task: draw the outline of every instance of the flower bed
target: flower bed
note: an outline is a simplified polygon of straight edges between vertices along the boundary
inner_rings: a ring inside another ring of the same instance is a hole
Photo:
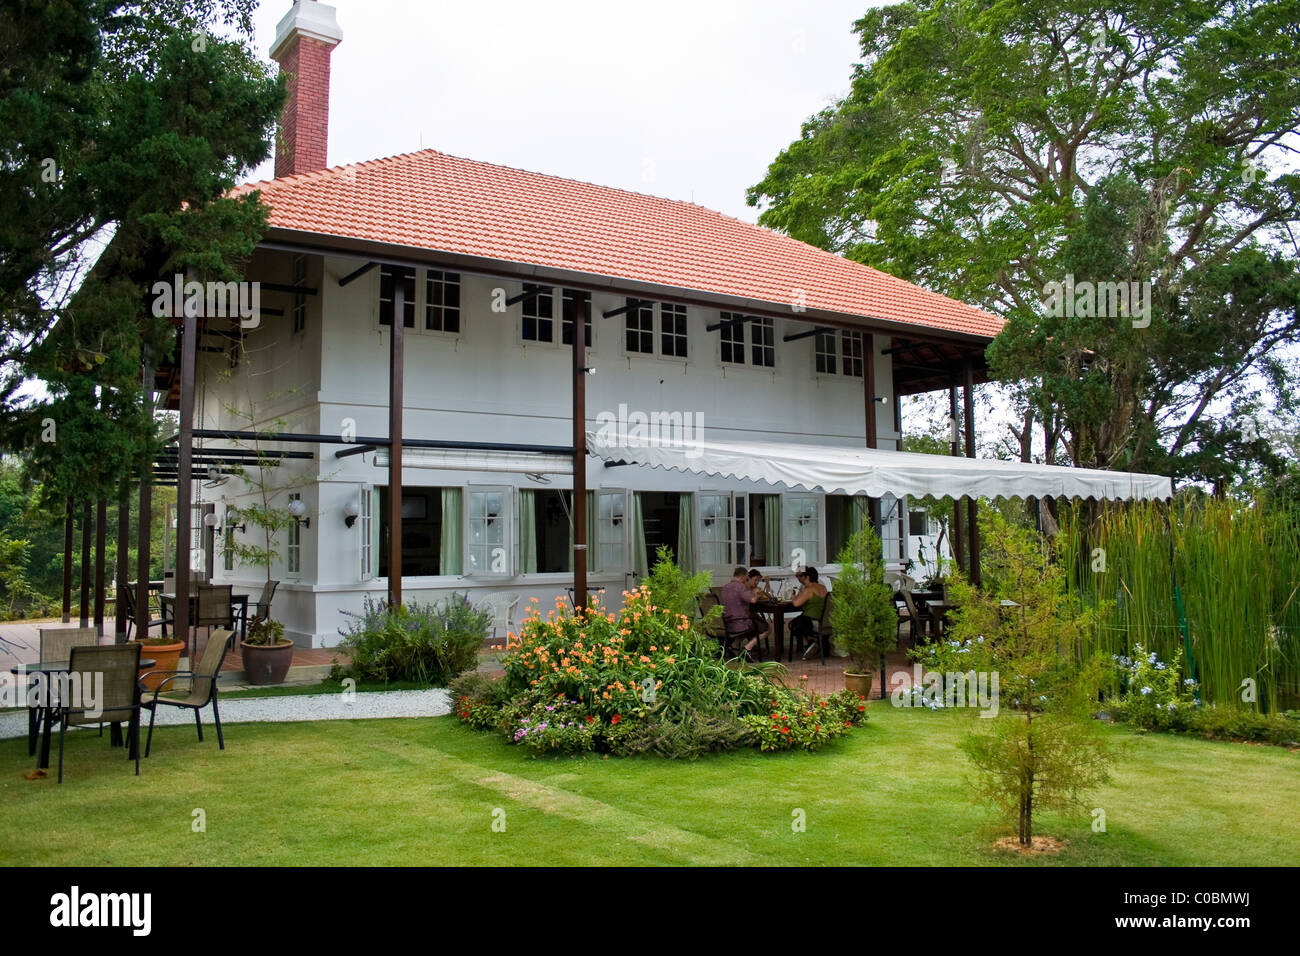
[[[575,615],[560,607],[543,618],[534,603],[528,609],[518,636],[512,635],[503,662],[506,676],[495,680],[472,674],[453,685],[458,718],[472,726],[501,733],[511,742],[542,752],[578,753],[596,751],[618,754],[651,753],[680,758],[752,745],[763,750],[817,749],[865,718],[865,702],[846,692],[827,698],[804,695],[772,684],[759,668],[733,668],[719,658],[715,642],[701,634],[685,615],[656,604],[648,587],[625,593],[625,607],[615,614],[594,606]]]

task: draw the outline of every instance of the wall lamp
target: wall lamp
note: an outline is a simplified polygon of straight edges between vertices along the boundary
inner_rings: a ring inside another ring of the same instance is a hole
[[[303,517],[306,513],[306,504],[299,498],[295,498],[289,502],[288,509],[289,513],[296,521],[301,526],[310,527],[310,517]]]
[[[349,528],[353,527],[359,515],[360,511],[359,505],[356,499],[352,498],[345,503],[343,509],[345,525]]]

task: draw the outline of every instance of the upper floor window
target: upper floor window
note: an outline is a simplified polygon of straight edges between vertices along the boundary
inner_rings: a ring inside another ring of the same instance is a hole
[[[535,284],[525,283],[522,290],[526,293],[537,292],[522,300],[522,338],[527,341],[554,342],[554,290],[536,291],[544,287]]]
[[[738,313],[722,312],[720,332],[721,338],[721,358],[723,362],[735,364],[750,364],[756,367],[775,367],[775,321],[771,318],[744,316]],[[749,348],[747,353],[746,346],[747,335]]]
[[[864,338],[862,333],[840,330],[822,330],[817,333],[815,341],[816,371],[820,374],[842,374],[848,376],[863,377]]]
[[[661,303],[660,308],[661,344],[661,352],[664,357],[686,358],[688,340],[686,307],[682,305]]]
[[[460,278],[459,274],[429,269],[426,280],[425,311],[425,330],[455,333],[460,332]]]
[[[395,291],[400,285],[403,295],[403,324],[405,328],[414,328],[415,320],[415,269],[410,267],[388,266],[380,266],[379,321],[383,325],[391,325],[393,320]]]
[[[626,350],[631,353],[654,355],[654,312],[653,303],[639,302],[629,299],[625,322],[626,334]]]

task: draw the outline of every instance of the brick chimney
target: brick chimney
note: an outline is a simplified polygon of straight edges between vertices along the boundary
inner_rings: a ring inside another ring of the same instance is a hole
[[[292,9],[280,20],[270,55],[276,61],[287,78],[287,100],[280,118],[275,151],[275,178],[324,169],[327,165],[328,117],[331,54],[342,38],[334,7],[312,0],[295,0]]]

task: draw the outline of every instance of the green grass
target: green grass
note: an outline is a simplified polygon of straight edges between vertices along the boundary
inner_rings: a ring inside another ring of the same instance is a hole
[[[294,685],[275,685],[227,691],[220,690],[220,699],[257,698],[341,693],[344,689],[342,681],[326,679],[318,683]],[[358,693],[406,690],[427,690],[431,687],[427,682],[409,681],[377,682],[363,681],[356,684],[353,690]]]
[[[868,723],[819,754],[762,755],[748,750],[685,764],[649,758],[536,759],[490,735],[469,730],[451,718],[230,726],[225,753],[217,750],[213,734],[198,745],[191,727],[160,728],[138,779],[123,754],[85,731],[70,740],[65,783],[24,778],[33,765],[23,740],[0,741],[0,863],[11,865],[705,864],[1070,865],[1269,865],[1300,860],[1300,755],[1286,750],[1106,729],[1130,747],[1112,782],[1088,803],[1106,811],[1107,833],[1093,833],[1088,820],[1042,816],[1037,831],[1069,841],[1061,856],[1027,861],[988,848],[1000,832],[990,811],[968,802],[964,759],[955,747],[965,725],[957,715],[871,705]],[[206,812],[206,833],[191,832],[192,810]],[[791,832],[796,808],[806,813],[806,833]],[[505,812],[505,832],[491,829],[496,808]]]

